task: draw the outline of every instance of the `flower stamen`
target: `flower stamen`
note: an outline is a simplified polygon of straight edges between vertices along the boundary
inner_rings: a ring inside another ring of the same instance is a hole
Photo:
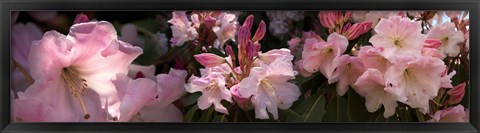
[[[73,96],[78,99],[84,113],[84,119],[88,119],[90,118],[90,114],[87,112],[86,107],[81,96],[83,96],[84,95],[86,90],[87,90],[88,85],[86,84],[86,80],[80,77],[79,76],[75,71],[70,68],[63,68],[62,77],[61,77],[63,80],[65,84],[66,88],[68,88]]]

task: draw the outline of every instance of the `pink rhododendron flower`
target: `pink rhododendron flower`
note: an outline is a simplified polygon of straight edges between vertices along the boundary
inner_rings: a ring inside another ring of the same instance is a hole
[[[199,90],[202,94],[198,100],[198,107],[203,110],[207,109],[213,104],[215,108],[216,111],[226,114],[228,114],[228,110],[221,104],[221,100],[225,100],[229,102],[233,102],[232,97],[230,92],[226,87],[225,77],[221,74],[216,72],[206,71],[204,72],[206,73],[202,73],[202,77],[198,77],[194,76],[190,77],[189,82],[189,83],[185,85],[186,91],[190,93],[199,92]]]
[[[443,61],[437,58],[421,56],[417,56],[412,58],[403,56],[398,56],[393,63],[394,65],[387,70],[385,74],[385,81],[387,86],[385,90],[391,93],[396,95],[402,99],[406,98],[408,99],[404,102],[408,105],[413,108],[418,108],[423,113],[427,113],[429,105],[429,100],[437,96],[438,90],[440,89],[441,79],[440,75],[446,67],[443,62]]]
[[[383,52],[383,48],[375,48],[371,46],[362,46],[360,50],[358,56],[358,57],[362,62],[366,68],[373,68],[378,70],[383,73],[391,66],[392,66],[392,63],[387,59],[380,54]]]
[[[442,43],[439,49],[442,59],[448,56],[453,57],[457,56],[460,52],[460,48],[458,44],[464,41],[465,40],[464,35],[461,31],[456,31],[455,28],[455,24],[454,24],[450,22],[445,22],[447,23],[440,24],[432,28],[428,33],[428,38],[439,40],[442,42]]]
[[[156,84],[153,80],[145,78],[140,78],[133,80],[126,75],[122,74],[117,74],[117,78],[113,82],[117,89],[119,98],[121,101],[117,114],[117,116],[112,116],[114,121],[118,120],[120,122],[127,122],[135,115],[148,103],[152,102],[156,96]]]
[[[70,33],[66,36],[54,31],[46,32],[40,41],[33,43],[28,60],[30,73],[35,82],[24,92],[18,93],[19,97],[14,103],[15,115],[16,120],[21,121],[68,121],[72,122],[77,121],[106,121],[107,116],[119,116],[119,107],[121,103],[117,89],[111,81],[116,79],[116,74],[127,74],[130,63],[142,53],[142,49],[117,40],[117,34],[112,24],[104,21],[75,24],[71,27]],[[109,112],[103,112],[108,108]],[[20,102],[29,103],[24,104]]]
[[[217,22],[221,24],[217,26],[214,26],[212,29],[215,33],[217,37],[217,38],[214,43],[214,47],[216,48],[223,49],[224,43],[229,39],[235,41],[235,35],[237,28],[238,23],[236,20],[236,16],[233,14],[225,13],[221,13],[218,17],[218,18]]]
[[[404,101],[407,99],[400,99],[396,96],[384,90],[386,86],[385,85],[385,80],[382,72],[376,69],[368,68],[358,79],[355,84],[356,87],[354,89],[358,94],[366,98],[365,106],[369,112],[375,112],[383,105],[385,110],[383,115],[386,119],[391,116],[395,113],[397,105],[397,101]]]
[[[194,40],[198,35],[197,31],[196,30],[192,25],[192,24],[188,19],[185,11],[174,11],[172,17],[168,22],[172,24],[172,26],[171,26],[173,38],[171,40],[172,44],[170,45],[175,46],[181,46],[186,42],[192,40]]]
[[[363,64],[359,58],[358,57],[354,57],[347,55],[342,55],[336,61],[338,62],[339,66],[337,67],[337,71],[334,72],[335,78],[338,79],[337,90],[338,95],[343,96],[348,90],[349,85],[350,87],[354,88],[354,85],[360,75],[362,75],[365,70],[365,68]]]
[[[450,96],[449,97],[448,103],[451,104],[456,104],[462,101],[463,98],[465,94],[465,91],[466,83],[464,83],[466,82],[462,83],[454,87],[446,93]]]
[[[373,44],[374,47],[379,48],[384,48],[382,55],[386,57],[387,59],[391,60],[393,56],[400,55],[413,55],[420,54],[422,48],[425,40],[426,40],[427,36],[421,33],[421,22],[413,22],[407,18],[403,18],[399,16],[395,16],[387,19],[382,18],[374,30],[378,33],[371,37],[369,41]]]
[[[433,118],[427,121],[429,122],[468,122],[468,118],[465,117],[468,116],[468,112],[466,111],[462,105],[458,105],[454,107],[450,107],[444,110],[440,110],[436,112],[435,113],[432,117]]]
[[[155,94],[156,98],[145,106],[134,116],[129,121],[136,122],[179,122],[183,121],[183,117],[182,112],[172,103],[181,98],[186,92],[184,87],[186,78],[188,73],[184,70],[179,70],[171,68],[169,74],[160,74],[156,76],[156,90]]]
[[[298,50],[300,45],[301,39],[302,38],[296,37],[295,37],[291,39],[286,43],[290,46],[289,47],[290,51],[295,52],[293,51],[297,51],[297,48]]]
[[[239,94],[245,98],[250,98],[251,96],[251,101],[255,107],[255,114],[256,118],[261,119],[268,119],[269,115],[267,114],[267,110],[272,114],[274,119],[278,119],[278,108],[283,109],[288,109],[298,98],[301,95],[298,86],[288,82],[287,81],[295,78],[295,73],[293,70],[293,64],[291,63],[291,59],[285,58],[279,58],[269,65],[261,63],[259,67],[253,67],[249,77],[244,78],[239,84]]]
[[[338,65],[333,61],[340,57],[346,49],[347,45],[348,45],[348,41],[345,37],[340,35],[336,33],[333,33],[328,36],[327,42],[311,43],[308,41],[306,41],[302,54],[303,60],[303,68],[308,72],[313,73],[319,71],[325,76],[329,79],[329,83],[334,83],[332,75],[335,69]]]

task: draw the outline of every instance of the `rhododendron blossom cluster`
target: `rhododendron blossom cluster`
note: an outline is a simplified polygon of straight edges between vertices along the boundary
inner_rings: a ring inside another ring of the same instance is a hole
[[[469,20],[467,11],[277,11],[161,11],[153,18],[127,17],[118,22],[116,17],[125,17],[94,11],[88,12],[76,12],[76,17],[60,12],[12,12],[11,86],[12,122],[368,122],[468,122],[469,116]],[[70,18],[54,23],[57,17]],[[113,16],[103,18],[105,14]]]

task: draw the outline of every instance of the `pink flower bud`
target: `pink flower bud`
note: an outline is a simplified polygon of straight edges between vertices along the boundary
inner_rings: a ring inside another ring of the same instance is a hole
[[[332,29],[336,27],[336,23],[335,21],[336,17],[335,12],[331,11],[320,11],[318,15],[318,17],[322,26],[326,27],[324,28]]]
[[[235,54],[232,47],[230,45],[226,45],[226,46],[225,50],[227,54],[233,58],[235,57]]]
[[[424,47],[430,48],[434,48],[437,49],[441,46],[442,42],[438,40],[434,39],[427,39],[425,42]]]
[[[246,48],[247,44],[250,39],[250,34],[251,34],[247,27],[245,26],[243,26],[239,28],[238,35],[238,44],[239,50],[241,50],[245,48]]]
[[[343,22],[345,22],[351,17],[353,12],[351,11],[347,11],[344,16],[343,18]]]
[[[466,83],[464,83],[466,82],[462,83],[454,87],[446,93],[450,96],[449,97],[448,103],[452,105],[452,104],[456,104],[460,102],[463,98],[465,94],[465,89]]]
[[[86,14],[81,13],[79,14],[75,17],[75,18],[73,23],[76,24],[80,23],[89,22],[89,20],[88,16],[84,15]]]
[[[372,22],[368,21],[368,22],[357,23],[348,28],[345,32],[342,33],[343,35],[347,37],[348,40],[353,40],[357,38],[361,35],[369,31],[372,25]],[[347,26],[349,26],[348,23]]]
[[[257,48],[256,48],[254,43],[250,41],[249,42],[247,46],[246,52],[247,58],[248,60],[252,60],[257,54],[258,56],[258,53]]]
[[[200,54],[194,55],[195,59],[201,64],[206,67],[212,67],[220,65],[226,62],[225,58],[219,56],[211,53],[204,53]]]
[[[252,27],[254,19],[254,15],[249,15],[244,22],[242,26],[246,26],[246,27],[249,31]]]
[[[257,29],[255,34],[252,39],[253,42],[257,42],[263,38],[265,34],[266,30],[266,25],[264,21],[262,20],[259,25]]]

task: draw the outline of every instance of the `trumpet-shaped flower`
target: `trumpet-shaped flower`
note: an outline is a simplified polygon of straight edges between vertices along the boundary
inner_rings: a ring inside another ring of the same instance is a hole
[[[413,108],[419,108],[422,113],[427,113],[429,106],[429,101],[436,96],[440,88],[441,82],[441,77],[440,75],[446,67],[442,60],[433,57],[423,56],[412,57],[398,56],[393,63],[394,65],[387,70],[385,74],[385,81],[387,86],[385,90],[400,97],[400,99],[408,99],[404,102],[408,105]]]
[[[465,40],[464,35],[461,31],[457,31],[455,30],[455,26],[456,25],[451,22],[446,22],[433,27],[428,33],[428,38],[439,40],[441,41],[441,44],[439,48],[438,48],[442,59],[448,56],[453,57],[457,56],[460,52],[460,47],[461,46],[457,45]]]
[[[421,33],[421,22],[413,22],[407,18],[403,18],[399,16],[395,16],[387,19],[382,18],[378,24],[374,29],[378,33],[371,37],[369,41],[374,47],[379,48],[384,48],[382,55],[386,57],[387,59],[392,60],[393,57],[400,54],[405,55],[413,55],[420,54],[425,40],[426,40],[427,36]]]
[[[295,78],[295,73],[293,70],[293,64],[291,63],[291,59],[284,59],[280,58],[269,64],[261,63],[259,67],[253,67],[249,77],[247,77],[240,82],[238,90],[240,95],[246,98],[251,98],[251,101],[255,108],[255,114],[256,118],[263,119],[268,119],[269,115],[267,114],[267,110],[271,113],[274,119],[278,119],[278,108],[283,109],[287,109],[292,106],[293,102],[297,100],[300,95],[299,87],[287,81]]]
[[[222,100],[225,100],[229,102],[233,102],[232,97],[230,91],[226,88],[226,84],[225,77],[220,73],[214,71],[210,71],[204,70],[201,77],[192,76],[189,80],[189,83],[185,85],[185,88],[187,92],[192,93],[196,92],[200,92],[203,94],[199,97],[198,102],[198,107],[203,110],[207,109],[213,104],[215,108],[216,111],[226,114],[228,114],[228,110],[221,103]]]
[[[361,96],[365,97],[366,101],[365,106],[369,112],[375,112],[383,105],[384,109],[385,109],[384,113],[384,117],[387,118],[394,114],[397,106],[397,101],[404,101],[407,99],[400,99],[396,96],[384,90],[386,86],[384,76],[382,72],[376,69],[369,68],[360,76],[355,84],[356,87],[353,89]]]
[[[343,96],[348,90],[349,85],[350,87],[354,88],[354,85],[358,78],[359,77],[364,73],[365,69],[364,65],[363,64],[358,57],[354,57],[347,55],[343,55],[337,60],[339,65],[337,68],[337,71],[333,72],[335,73],[335,77],[338,79],[337,90],[338,95]]]
[[[118,96],[118,90],[111,81],[116,79],[116,74],[127,74],[130,63],[142,53],[142,49],[117,40],[117,34],[112,24],[104,21],[75,24],[71,27],[70,33],[66,36],[54,31],[46,32],[40,41],[33,43],[28,60],[30,73],[35,82],[24,92],[18,93],[19,97],[15,102],[24,102],[30,104],[13,103],[16,115],[15,118],[20,121],[106,121],[107,116],[118,116],[119,108],[121,102]],[[108,113],[103,111],[109,109]]]
[[[198,35],[197,31],[196,30],[192,25],[192,22],[189,21],[186,15],[186,12],[184,11],[174,11],[172,17],[168,22],[172,24],[171,28],[172,30],[172,34],[173,38],[171,40],[172,44],[170,45],[175,46],[181,46],[186,42],[192,40],[194,40]]]
[[[156,93],[156,84],[153,80],[145,78],[140,78],[133,80],[125,74],[117,74],[116,80],[112,81],[115,85],[117,89],[119,98],[121,101],[117,114],[117,116],[111,116],[116,120],[120,122],[126,122],[130,120],[134,116],[147,104],[152,102],[156,96],[155,91]]]
[[[181,98],[186,92],[184,87],[186,78],[188,73],[184,70],[179,70],[171,68],[169,74],[160,74],[156,76],[156,92],[154,93],[156,97],[152,102],[148,103],[134,116],[129,120],[135,122],[182,122],[183,118],[181,111],[172,103]]]
[[[333,61],[340,57],[346,49],[348,42],[347,38],[336,33],[333,33],[328,36],[327,42],[322,42],[312,43],[313,41],[306,41],[302,54],[303,60],[303,67],[305,71],[312,73],[319,71],[325,76],[329,79],[329,83],[333,83],[333,73],[338,64]]]
[[[214,43],[214,47],[218,48],[223,49],[224,43],[229,39],[235,41],[235,35],[237,28],[238,23],[236,20],[236,16],[233,14],[225,13],[221,13],[218,17],[218,18],[217,22],[221,24],[217,26],[214,26],[212,29],[215,34],[217,37],[217,38]]]
[[[362,62],[366,68],[373,68],[378,70],[383,73],[391,66],[392,66],[392,63],[387,59],[380,54],[383,52],[383,48],[375,48],[371,46],[362,46],[359,52],[358,57]]]

